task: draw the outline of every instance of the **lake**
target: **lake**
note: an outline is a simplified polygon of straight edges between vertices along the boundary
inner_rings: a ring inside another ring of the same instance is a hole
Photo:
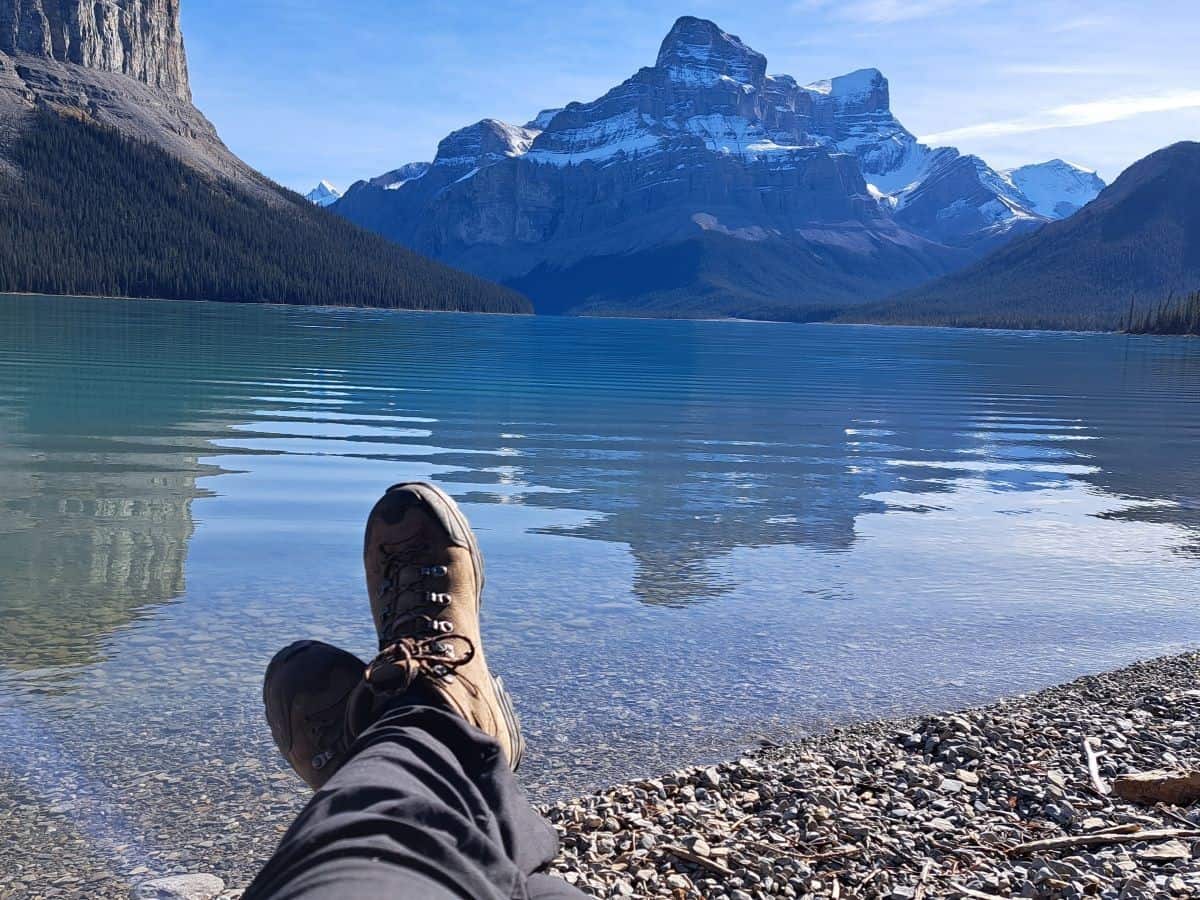
[[[1024,691],[1200,643],[1200,340],[1121,336],[707,322],[520,318],[151,302],[2,297],[0,311],[0,867],[18,858],[72,889],[180,866],[241,875],[269,850],[304,794],[277,757],[261,716],[261,675],[273,652],[296,638],[317,637],[369,656],[374,638],[361,575],[361,527],[372,502],[391,482],[432,478],[457,497],[477,528],[490,571],[484,618],[490,659],[514,692],[530,744],[525,783],[542,799],[725,755],[835,722],[948,707]]]

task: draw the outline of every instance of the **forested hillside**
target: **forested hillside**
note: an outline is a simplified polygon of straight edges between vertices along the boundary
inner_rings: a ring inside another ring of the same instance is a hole
[[[1139,319],[1135,317],[1130,329],[1133,333],[1146,334],[1183,334],[1200,335],[1200,290],[1181,300],[1170,299],[1149,312]]]
[[[67,294],[516,313],[532,311],[528,301],[518,293],[429,260],[363,230],[281,188],[276,202],[269,202],[182,163],[164,151],[80,118],[42,110],[1,153],[6,166],[0,166],[0,292]]]

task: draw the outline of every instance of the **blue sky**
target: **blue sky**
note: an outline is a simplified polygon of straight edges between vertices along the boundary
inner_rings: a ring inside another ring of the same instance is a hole
[[[323,177],[341,187],[408,162],[432,158],[438,140],[451,130],[487,116],[522,123],[543,108],[594,98],[655,59],[659,43],[678,15],[709,17],[769,57],[769,72],[792,74],[803,83],[873,65],[890,78],[894,111],[910,131],[982,156],[997,168],[1060,157],[1097,169],[1108,180],[1145,154],[1180,139],[1200,140],[1200,9],[1186,0],[1092,0],[786,0],[743,3],[622,1],[576,6],[548,0],[495,0],[489,3],[296,0],[182,0],[195,99],[234,151],[281,183],[305,191]]]

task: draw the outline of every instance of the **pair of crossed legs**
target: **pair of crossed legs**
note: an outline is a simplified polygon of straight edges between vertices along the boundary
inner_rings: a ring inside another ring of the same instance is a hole
[[[280,751],[316,793],[247,892],[244,900],[364,900],[376,898],[492,900],[576,900],[584,895],[562,881],[541,873],[558,853],[557,835],[532,807],[514,775],[524,753],[520,726],[502,681],[490,674],[483,651],[478,615],[484,580],[482,556],[467,520],[451,498],[431,484],[395,485],[376,505],[367,521],[363,558],[381,653],[369,664],[330,645],[303,641],[280,652],[269,666],[263,691],[267,718]]]

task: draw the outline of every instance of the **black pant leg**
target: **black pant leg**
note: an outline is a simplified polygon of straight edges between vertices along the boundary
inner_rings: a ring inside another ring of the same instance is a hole
[[[497,744],[454,714],[436,707],[396,704],[358,738],[349,761],[312,800],[286,834],[277,852],[245,894],[245,900],[391,900],[508,900],[531,897],[530,876],[547,865],[557,854],[557,835],[535,811],[510,771]],[[584,896],[561,880],[536,875],[531,896],[554,900]]]

